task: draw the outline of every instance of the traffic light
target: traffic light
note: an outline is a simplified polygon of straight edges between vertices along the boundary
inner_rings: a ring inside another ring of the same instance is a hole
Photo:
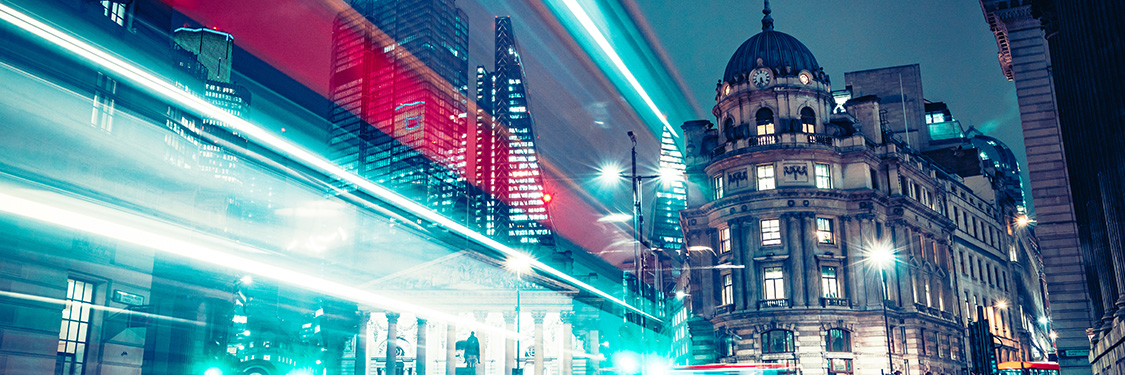
[[[986,319],[979,319],[978,321],[969,323],[969,339],[972,361],[972,372],[977,375],[995,375],[997,372],[997,362],[996,351],[993,342],[994,340],[989,328],[989,321]],[[984,317],[983,307],[978,307],[978,317]]]

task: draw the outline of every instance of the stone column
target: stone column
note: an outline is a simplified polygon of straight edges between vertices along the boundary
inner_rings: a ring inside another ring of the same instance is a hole
[[[805,264],[805,272],[803,276],[805,278],[807,302],[809,306],[815,306],[819,305],[820,291],[821,287],[819,267],[816,257],[817,252],[818,240],[816,234],[815,212],[806,212],[801,214],[801,221],[803,226],[802,235],[803,239],[802,243],[804,251],[803,260]]]
[[[357,310],[358,314],[357,325],[357,330],[355,338],[355,359],[352,371],[357,374],[367,374],[367,364],[369,360],[366,349],[368,329],[368,324],[370,317],[370,313],[362,310]]]
[[[743,227],[739,218],[728,222],[729,226],[731,245],[732,265],[739,265],[744,264],[742,255],[743,241]],[[746,309],[744,294],[744,274],[743,269],[731,269],[732,278],[733,310],[738,311]]]
[[[479,361],[475,373],[479,375],[484,375],[486,372],[487,366],[486,368],[487,348],[488,348],[487,341],[488,338],[486,332],[474,331],[480,345]],[[487,323],[486,322],[488,311],[478,310],[474,312],[474,318],[483,325]]]
[[[545,315],[545,311],[534,311],[532,315],[534,326],[534,339],[533,343],[534,347],[534,375],[544,375],[544,334],[543,323]]]
[[[516,355],[515,340],[513,336],[505,335],[505,349],[504,363],[504,375],[512,375],[513,370],[516,360]],[[505,323],[505,327],[508,332],[515,332],[516,330],[514,320],[515,322],[516,313],[512,311],[503,312],[503,318]]]
[[[838,240],[840,251],[840,255],[844,257],[841,267],[840,275],[840,298],[850,299],[852,306],[859,306],[855,292],[857,286],[856,279],[856,265],[852,263],[854,259],[856,251],[850,241],[853,237],[849,231],[852,226],[852,218],[849,216],[839,216]]]
[[[588,351],[590,358],[587,362],[588,366],[587,374],[598,374],[600,371],[600,340],[599,331],[595,329],[590,329],[587,333],[587,342],[589,346]]]
[[[452,322],[447,322],[446,341],[446,375],[456,375],[456,353],[455,344],[457,340],[456,337],[456,325]]]
[[[386,312],[387,324],[386,369],[388,375],[397,375],[397,322],[400,316],[400,313],[390,312]]]
[[[862,250],[857,253],[857,272],[862,275],[858,278],[864,281],[865,296],[864,306],[868,309],[873,309],[881,306],[884,302],[882,278],[878,265],[868,261],[867,256]],[[858,218],[863,247],[870,251],[874,250],[883,241],[877,237],[874,225],[874,215],[866,215]]]
[[[573,346],[572,339],[573,334],[572,329],[575,315],[573,311],[562,311],[560,314],[560,320],[562,324],[561,340],[562,342],[562,351],[560,355],[560,375],[572,375],[572,350]]]
[[[743,258],[745,266],[744,272],[745,276],[746,304],[748,310],[756,310],[761,293],[759,291],[763,281],[760,279],[758,266],[753,259],[758,255],[758,250],[761,244],[761,235],[760,222],[757,218],[749,217],[744,221],[744,232],[746,232]]]
[[[417,318],[417,331],[415,369],[416,375],[426,375],[427,355],[426,344],[427,346],[427,327],[428,323],[426,319],[421,318]]]
[[[804,279],[801,275],[804,275],[805,256],[801,242],[802,233],[800,224],[796,214],[792,213],[782,214],[786,227],[784,234],[788,246],[789,260],[790,267],[787,271],[788,275],[787,279],[793,281],[789,283],[789,295],[793,302],[793,306],[806,306]]]
[[[1120,198],[1125,189],[1121,188],[1121,178],[1125,178],[1125,171],[1120,167],[1098,174],[1100,193],[1102,199],[1108,239],[1112,263],[1111,265],[1115,270],[1109,273],[1113,275],[1114,280],[1110,280],[1106,282],[1116,282],[1118,296],[1114,307],[1115,311],[1114,318],[1125,319],[1125,221],[1121,213],[1125,208],[1125,203]]]
[[[913,287],[911,281],[911,272],[908,254],[910,250],[906,250],[897,254],[894,268],[898,283],[897,289],[900,305],[907,309],[914,309],[913,293],[909,289]],[[895,247],[901,249],[913,249],[909,244],[910,240],[909,233],[904,226],[900,225],[895,227]]]

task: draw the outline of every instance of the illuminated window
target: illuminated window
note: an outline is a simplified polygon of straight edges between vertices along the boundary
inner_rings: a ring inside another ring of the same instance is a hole
[[[721,299],[722,305],[728,305],[733,304],[733,286],[732,275],[728,274],[723,276],[723,282]]]
[[[815,133],[815,114],[810,108],[806,107],[801,110],[801,117],[802,131],[805,133]]]
[[[767,220],[761,220],[762,245],[781,245],[780,226],[780,220],[776,219],[771,219]]]
[[[832,224],[832,220],[827,218],[816,218],[817,236],[819,243],[826,244],[830,244],[834,243],[834,236]]]
[[[713,179],[714,184],[714,188],[715,200],[723,198],[724,194],[723,187],[723,175],[721,174]]]
[[[126,1],[118,0],[100,0],[103,10],[103,14],[116,24],[124,26],[126,14]]]
[[[771,267],[763,269],[764,283],[763,296],[765,300],[785,299],[784,284],[784,273],[781,267]]]
[[[726,227],[719,230],[720,250],[720,254],[724,254],[729,252],[731,248],[730,228]]]
[[[756,112],[757,135],[761,135],[774,134],[775,132],[773,114],[771,110],[767,108],[763,108]]]
[[[821,266],[822,280],[822,296],[825,298],[840,298],[837,272],[837,268],[829,266]]]
[[[89,283],[72,279],[67,279],[68,286],[65,305],[62,312],[62,323],[59,336],[55,374],[82,374],[86,357],[86,347],[89,341],[88,336],[91,317],[91,305],[93,301],[94,285]]]
[[[761,165],[757,166],[757,185],[759,191],[775,189],[776,186],[775,181],[775,172],[773,164],[769,165]]]
[[[816,163],[814,166],[814,171],[815,177],[816,187],[822,189],[832,189],[831,172],[830,165],[828,164]]]
[[[93,108],[91,118],[91,125],[106,132],[112,132],[113,126],[113,119],[115,112],[115,101],[113,97],[116,93],[117,81],[99,72],[93,100]]]
[[[784,330],[771,330],[762,334],[762,353],[786,353],[793,352],[795,349],[794,340],[792,331]]]
[[[853,373],[852,359],[830,358],[829,361],[829,375],[847,375]]]
[[[827,331],[825,338],[826,340],[826,349],[830,352],[850,352],[851,350],[850,332],[842,329],[831,329]]]

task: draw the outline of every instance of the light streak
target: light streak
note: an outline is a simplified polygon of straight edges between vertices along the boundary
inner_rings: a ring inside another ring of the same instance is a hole
[[[0,297],[4,297],[52,304],[65,305],[74,305],[83,306],[95,310],[99,310],[107,312],[141,316],[158,320],[162,320],[199,326],[206,326],[205,322],[185,319],[126,309],[100,305],[71,300],[67,300],[8,291],[0,290]]]
[[[602,32],[597,27],[586,11],[578,4],[576,0],[562,0],[572,15],[576,18],[586,31],[595,41],[601,50],[606,54],[632,87],[661,122],[675,137],[679,137],[679,133],[669,123],[666,115],[664,115],[630,70]]]
[[[528,257],[525,253],[502,244],[402,196],[335,165],[326,159],[274,135],[263,128],[221,109],[201,98],[179,89],[175,85],[74,37],[58,30],[5,4],[0,3],[0,19],[35,35],[135,84],[151,91],[188,110],[211,117],[244,137],[269,147],[281,156],[300,162],[327,175],[334,176],[353,184],[359,189],[383,201],[410,212],[419,217],[441,225],[488,248],[498,251],[508,257]],[[533,267],[579,288],[661,323],[661,319],[601,290],[532,258],[530,262]],[[617,56],[614,60],[626,71],[631,83],[643,93],[643,89]],[[656,113],[660,113],[646,93],[642,95]],[[599,32],[600,39],[608,49],[608,42]],[[585,20],[593,27],[592,21],[586,15]],[[663,124],[669,125],[661,113]],[[224,253],[223,257],[232,256]]]
[[[407,311],[436,320],[471,326],[482,330],[510,336],[516,333],[417,305],[366,291],[346,284],[309,275],[290,269],[241,256],[168,235],[183,231],[166,224],[160,225],[151,220],[101,207],[94,208],[97,212],[88,214],[74,210],[81,207],[89,209],[90,203],[60,196],[40,196],[41,200],[56,201],[56,206],[5,193],[19,190],[6,188],[0,194],[0,212],[7,212],[24,217],[145,247],[185,258],[234,269],[307,289],[312,291],[335,296],[375,307],[396,311]],[[105,219],[102,217],[111,217],[145,225],[148,230]],[[198,233],[193,233],[182,237],[198,237]]]

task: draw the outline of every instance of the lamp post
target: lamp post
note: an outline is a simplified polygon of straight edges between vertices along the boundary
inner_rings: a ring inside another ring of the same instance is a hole
[[[887,288],[887,275],[886,268],[894,263],[894,255],[893,250],[885,244],[878,244],[871,255],[872,260],[876,263],[880,270],[881,292],[883,298],[882,305],[882,310],[886,334],[888,365],[888,374],[893,374],[892,341],[893,333],[890,328],[887,310],[888,293]]]
[[[531,269],[530,259],[520,255],[511,257],[506,260],[506,265],[508,269],[516,273],[517,281],[515,289],[516,303],[515,311],[516,313],[516,334],[517,334],[515,346],[516,356],[516,360],[512,375],[522,375],[522,371],[519,364],[522,360],[522,351],[520,345],[520,341],[521,337],[520,332],[521,298],[520,294],[523,274],[529,272]]]

